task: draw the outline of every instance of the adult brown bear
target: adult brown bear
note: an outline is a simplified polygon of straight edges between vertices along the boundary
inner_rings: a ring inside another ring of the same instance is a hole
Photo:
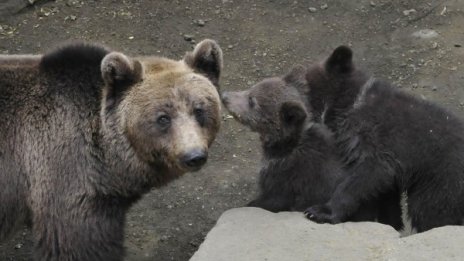
[[[0,239],[5,237],[24,221],[31,221],[35,247],[33,255],[36,260],[120,260],[124,257],[123,238],[125,214],[130,206],[152,187],[161,186],[186,172],[199,170],[207,159],[207,151],[220,127],[220,99],[216,89],[222,66],[222,50],[213,40],[204,40],[180,61],[157,57],[144,57],[132,58],[96,45],[82,43],[66,45],[43,56],[0,56],[0,177]]]

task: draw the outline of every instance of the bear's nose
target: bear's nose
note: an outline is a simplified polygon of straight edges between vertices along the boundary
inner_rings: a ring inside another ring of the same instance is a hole
[[[207,159],[208,156],[206,151],[202,149],[194,149],[183,155],[181,159],[183,165],[192,170],[197,170],[206,163]]]

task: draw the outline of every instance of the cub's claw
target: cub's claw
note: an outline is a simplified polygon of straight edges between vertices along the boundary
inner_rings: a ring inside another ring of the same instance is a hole
[[[309,219],[315,222],[320,223],[328,223],[335,224],[340,222],[338,218],[334,215],[330,207],[326,205],[317,205],[310,207],[304,211],[304,215]]]

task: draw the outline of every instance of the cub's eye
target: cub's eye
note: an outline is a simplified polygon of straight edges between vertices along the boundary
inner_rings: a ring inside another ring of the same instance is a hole
[[[164,127],[168,126],[171,122],[171,118],[167,115],[162,115],[158,117],[156,121],[160,126]]]
[[[249,106],[250,108],[254,108],[255,104],[254,98],[251,96],[249,96],[248,100]]]

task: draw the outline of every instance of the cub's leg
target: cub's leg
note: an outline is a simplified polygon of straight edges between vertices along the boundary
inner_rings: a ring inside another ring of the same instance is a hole
[[[308,218],[316,222],[323,223],[339,223],[345,221],[358,210],[362,203],[377,198],[382,192],[392,190],[394,186],[394,177],[395,173],[393,168],[383,161],[375,157],[367,157],[363,162],[348,170],[350,174],[337,188],[331,199],[326,204],[313,206],[307,209],[305,213]]]

